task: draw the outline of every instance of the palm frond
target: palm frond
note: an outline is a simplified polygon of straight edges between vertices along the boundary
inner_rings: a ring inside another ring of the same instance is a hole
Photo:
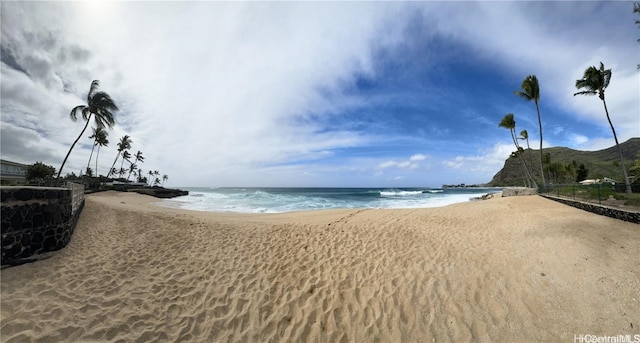
[[[503,127],[509,129],[515,128],[516,124],[513,113],[509,113],[505,115],[499,124],[499,127]]]
[[[98,92],[93,95],[88,103],[90,107],[100,107],[112,111],[118,110],[117,106],[111,97],[105,92]]]
[[[579,95],[597,95],[597,91],[594,91],[590,90],[588,91],[583,91],[575,93],[574,92],[574,96]]]
[[[526,92],[518,91],[514,91],[514,94],[528,101],[532,100],[532,98]]]
[[[91,104],[91,100],[93,96],[93,95],[97,90],[99,87],[99,80],[93,80],[91,84],[90,89],[87,95],[87,104]]]
[[[77,119],[77,112],[79,111],[83,111],[86,106],[84,105],[78,105],[71,110],[70,114],[70,118],[74,121],[78,120]]]
[[[95,118],[94,119],[98,127],[103,128],[107,127],[112,128],[115,124],[115,122],[113,114],[109,111],[102,109],[98,108],[95,114]]]

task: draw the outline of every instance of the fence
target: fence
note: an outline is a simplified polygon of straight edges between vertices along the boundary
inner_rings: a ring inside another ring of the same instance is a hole
[[[65,187],[69,189],[71,193],[72,215],[76,213],[77,210],[81,207],[84,200],[84,186],[85,185],[71,182],[66,182]]]
[[[576,184],[550,185],[539,188],[539,193],[542,194],[566,198],[574,200],[600,204],[601,206],[603,201],[607,201],[617,193],[618,193],[614,184],[608,182],[606,183],[601,183],[586,185]]]

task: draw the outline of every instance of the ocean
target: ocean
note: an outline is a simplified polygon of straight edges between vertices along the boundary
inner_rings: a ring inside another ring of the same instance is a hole
[[[193,210],[217,212],[258,213],[280,213],[284,212],[335,209],[362,209],[367,208],[382,209],[421,208],[444,206],[455,203],[466,202],[485,194],[501,192],[500,188],[401,188],[397,189],[381,188],[181,188],[189,191],[189,195],[165,200],[160,204],[164,206]]]

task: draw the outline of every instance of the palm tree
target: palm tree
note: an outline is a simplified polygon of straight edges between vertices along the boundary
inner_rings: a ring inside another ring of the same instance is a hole
[[[98,175],[98,162],[100,147],[109,145],[109,142],[107,138],[108,134],[105,130],[104,132],[104,136],[101,135],[97,137],[95,143],[98,147],[98,149],[96,153],[96,167],[95,172],[97,177]]]
[[[529,187],[529,181],[528,181],[522,167],[522,165],[520,169],[519,167],[520,176],[522,177],[524,184],[525,187]],[[515,151],[510,154],[510,157],[515,159],[519,159],[519,151]]]
[[[168,175],[164,174],[162,177],[162,187],[164,187],[164,182],[168,180],[169,176],[168,178]]]
[[[514,94],[519,96],[528,101],[532,101],[533,100],[536,106],[538,121],[539,125],[540,141],[540,169],[542,180],[543,186],[546,186],[546,183],[543,171],[542,164],[542,152],[543,138],[541,118],[539,108],[539,101],[540,97],[539,84],[536,75],[529,75],[522,82],[520,91],[516,90]]]
[[[121,168],[120,166],[121,171],[123,169],[123,165],[125,161],[126,161],[130,163],[129,159],[131,156],[131,155],[128,150],[124,150],[121,155],[122,155]]]
[[[97,144],[98,146],[98,140],[104,141],[103,140],[107,139],[107,132],[104,128],[98,127],[94,127],[93,129],[93,133],[89,138],[89,139],[93,138],[93,146],[91,149],[91,153],[89,156],[89,160],[87,163],[87,170],[89,170],[89,165],[91,162],[91,157],[93,157],[93,151],[96,147]],[[96,158],[96,171],[98,170],[97,163],[98,165],[97,159],[97,155]]]
[[[499,124],[499,127],[503,127],[509,129],[510,131],[513,142],[517,150],[520,152],[520,147],[517,141],[515,130],[516,124],[513,113],[507,113],[503,118]],[[537,185],[524,161],[521,153],[517,155],[521,156],[520,160],[525,168],[526,173],[534,188],[537,188]]]
[[[605,69],[604,65],[601,61],[599,70],[595,66],[591,66],[585,70],[583,78],[576,81],[575,85],[577,89],[587,89],[576,93],[573,95],[594,95],[598,94],[603,103],[607,119],[612,130],[617,149],[618,150],[626,186],[626,193],[631,194],[632,191],[624,161],[615,130],[609,115],[605,99],[605,90],[608,86],[610,82],[612,74],[611,69]]]
[[[113,173],[114,175],[114,167],[117,160],[123,151],[130,149],[132,141],[128,135],[122,136],[120,141],[117,145],[117,154],[115,159],[110,170],[110,171],[107,176],[108,177]]]
[[[72,144],[58,172],[57,178],[59,178],[70,154],[74,147],[86,130],[93,114],[96,127],[103,128],[107,126],[111,129],[115,123],[112,112],[119,110],[115,103],[107,93],[103,92],[98,92],[99,82],[98,80],[94,80],[91,84],[87,97],[87,105],[80,105],[73,108],[70,113],[70,118],[74,121],[76,121],[78,112],[81,112],[83,120],[87,122],[80,134]]]
[[[528,133],[526,129],[524,131],[523,129],[520,133],[521,138],[517,138],[520,139],[522,139],[526,141],[530,164],[533,172],[533,163],[531,154],[531,150],[528,139]]]
[[[136,165],[138,161],[143,162],[144,162],[144,157],[141,151],[137,151],[137,152],[135,156],[135,160],[132,165]],[[131,176],[131,172],[134,170],[132,169],[129,174],[127,178],[128,181],[130,177]]]
[[[131,163],[129,167],[129,173],[127,179],[128,182],[131,175],[132,174],[133,174],[135,178],[137,167],[138,167],[135,163]]]

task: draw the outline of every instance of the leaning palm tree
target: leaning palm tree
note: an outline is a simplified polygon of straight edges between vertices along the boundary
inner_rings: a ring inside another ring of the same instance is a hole
[[[121,155],[122,155],[121,168],[120,166],[121,171],[123,169],[123,165],[125,161],[126,161],[130,163],[129,159],[131,156],[131,155],[128,150],[124,150]]]
[[[129,173],[127,179],[128,182],[131,175],[132,174],[133,174],[135,178],[136,171],[138,167],[135,163],[130,163],[129,168]]]
[[[95,172],[97,177],[98,175],[98,164],[99,154],[100,148],[104,146],[108,146],[109,142],[107,138],[108,134],[105,130],[104,132],[104,136],[98,136],[95,142],[95,143],[98,147],[98,149],[96,153],[96,167]]]
[[[620,159],[626,186],[626,193],[631,194],[632,192],[622,152],[620,148],[615,130],[609,115],[605,99],[605,90],[608,86],[610,82],[612,74],[611,69],[605,69],[604,65],[601,61],[599,70],[595,66],[591,66],[585,70],[583,78],[576,81],[575,85],[577,89],[587,89],[576,93],[573,95],[594,95],[598,94],[603,103],[607,119],[612,131]]]
[[[98,142],[104,142],[105,139],[106,141],[107,134],[108,136],[107,131],[100,127],[96,127],[98,128],[93,128],[93,133],[89,138],[94,140],[93,146],[87,166],[87,170],[89,167],[95,147],[100,145],[101,143]],[[97,157],[96,159],[96,175],[97,173]]]
[[[115,164],[116,164],[117,160],[120,156],[123,151],[130,149],[132,141],[128,135],[122,136],[120,141],[117,145],[117,154],[115,159],[110,170],[110,171],[107,176],[108,178],[113,173]]]
[[[515,132],[516,124],[513,113],[507,113],[503,118],[499,124],[499,127],[501,127],[509,129],[514,144],[517,150],[520,152],[521,147],[518,144]],[[537,185],[530,172],[523,158],[521,153],[519,152],[520,160],[523,165],[527,175],[530,181],[534,188],[537,188]]]
[[[543,171],[542,164],[542,151],[543,139],[541,118],[539,108],[539,101],[540,97],[539,84],[536,75],[528,75],[523,81],[521,85],[521,90],[514,91],[514,94],[519,96],[528,101],[532,101],[533,100],[536,106],[538,121],[539,125],[540,141],[540,169],[542,180],[543,186],[546,186],[546,183]]]
[[[144,157],[141,151],[138,150],[136,154],[135,155],[135,160],[132,165],[137,165],[137,161],[144,162]],[[128,181],[129,179],[133,170],[131,170],[127,178]]]
[[[94,80],[91,84],[87,97],[87,105],[80,105],[73,108],[70,113],[70,116],[73,121],[77,120],[78,111],[82,114],[82,118],[87,122],[80,134],[73,143],[64,159],[57,176],[59,178],[70,154],[74,147],[86,130],[93,115],[96,126],[102,128],[107,127],[112,128],[115,123],[112,112],[119,110],[115,103],[107,93],[97,91],[99,86],[99,80]]]
[[[531,154],[531,149],[529,143],[528,137],[528,133],[526,129],[520,132],[520,138],[517,139],[520,139],[525,140],[527,144],[527,147],[529,158],[530,163],[532,171],[533,171],[533,162]]]

